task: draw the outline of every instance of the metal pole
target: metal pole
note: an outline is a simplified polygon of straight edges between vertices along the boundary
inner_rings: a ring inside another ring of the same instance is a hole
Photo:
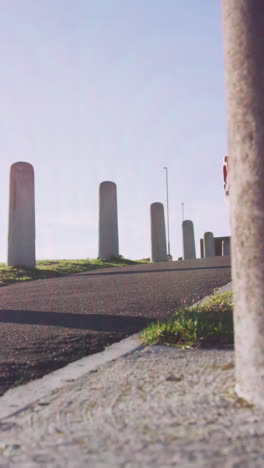
[[[184,222],[184,203],[182,203],[182,219]]]
[[[167,223],[168,241],[168,256],[170,256],[170,241],[169,224],[169,207],[168,190],[168,168],[166,167],[162,168],[166,171],[166,193],[167,211]]]

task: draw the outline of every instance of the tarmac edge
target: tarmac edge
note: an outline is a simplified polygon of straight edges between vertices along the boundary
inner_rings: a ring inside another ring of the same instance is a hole
[[[54,371],[40,378],[11,389],[6,392],[0,399],[0,422],[4,419],[15,415],[21,412],[42,398],[50,392],[67,385],[104,364],[144,348],[140,336],[140,332],[111,345],[103,351],[83,358],[73,362],[60,369]],[[207,299],[213,295],[232,289],[232,282],[231,282],[219,288],[215,292],[199,301],[197,304]]]
[[[136,351],[145,347],[139,337],[140,332],[111,345],[103,351],[83,358],[73,362],[60,369],[54,371],[40,378],[11,389],[6,392],[0,399],[0,421],[9,417],[16,415],[42,398],[48,393],[62,387],[88,373],[96,369],[100,366],[104,364]]]

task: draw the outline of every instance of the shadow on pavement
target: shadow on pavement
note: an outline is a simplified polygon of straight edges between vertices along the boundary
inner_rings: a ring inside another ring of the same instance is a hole
[[[64,327],[66,328],[83,329],[98,331],[115,332],[126,332],[131,331],[135,332],[140,330],[154,320],[142,317],[110,315],[102,314],[88,314],[90,315],[49,312],[18,310],[0,310],[0,322],[5,323],[12,323]]]

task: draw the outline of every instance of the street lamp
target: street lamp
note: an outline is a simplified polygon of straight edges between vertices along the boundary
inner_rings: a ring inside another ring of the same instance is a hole
[[[166,194],[167,212],[167,225],[168,243],[168,260],[170,260],[172,259],[170,251],[170,241],[169,224],[169,207],[168,190],[168,169],[167,167],[163,167],[163,168],[166,172]]]

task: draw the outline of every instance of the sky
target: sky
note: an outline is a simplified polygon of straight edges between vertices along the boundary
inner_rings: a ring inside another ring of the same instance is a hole
[[[43,259],[97,258],[98,254],[98,227],[99,183],[109,180],[117,184],[119,239],[120,254],[128,258],[137,259],[149,257],[151,253],[150,232],[150,203],[161,201],[166,209],[166,183],[164,166],[168,166],[170,233],[171,254],[175,260],[182,256],[182,203],[184,203],[184,218],[192,220],[194,224],[197,257],[201,257],[199,239],[209,230],[216,236],[230,235],[229,210],[224,198],[222,171],[223,158],[227,151],[227,134],[222,34],[220,0],[214,0],[79,0],[0,0],[0,100],[1,104],[0,125],[0,214],[0,261],[6,262],[7,253],[9,174],[11,164],[20,161],[32,163],[35,173],[36,232],[36,258]]]

